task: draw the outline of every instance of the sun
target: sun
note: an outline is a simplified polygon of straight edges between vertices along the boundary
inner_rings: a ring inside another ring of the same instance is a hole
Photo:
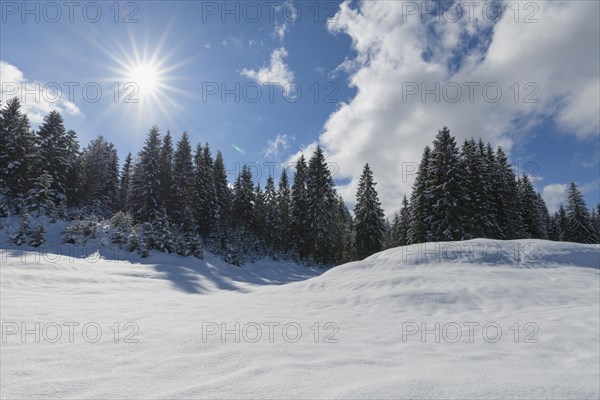
[[[181,99],[194,98],[194,92],[190,92],[185,85],[188,78],[182,76],[182,69],[192,63],[196,59],[182,54],[179,46],[166,46],[168,29],[155,41],[144,40],[141,44],[132,33],[129,34],[129,43],[115,38],[104,38],[92,43],[108,57],[105,67],[109,74],[100,78],[110,88],[112,102],[105,110],[103,116],[114,115],[115,111],[120,111],[124,118],[135,118],[138,125],[164,117],[172,122],[182,111]]]
[[[139,91],[141,96],[154,96],[160,89],[161,85],[164,85],[164,78],[161,74],[161,71],[158,66],[148,62],[140,62],[142,63],[137,63],[127,66],[127,70],[125,80],[129,83],[133,83]]]

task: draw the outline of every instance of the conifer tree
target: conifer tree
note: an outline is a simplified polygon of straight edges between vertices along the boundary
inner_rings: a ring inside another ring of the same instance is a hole
[[[333,247],[334,238],[333,238],[337,206],[336,195],[334,187],[334,183],[322,150],[319,145],[308,162],[308,168],[306,177],[307,203],[307,233],[306,238],[309,251],[309,256],[316,262],[322,264],[332,264],[335,260],[335,253]]]
[[[130,151],[126,157],[123,165],[120,178],[119,199],[119,205],[120,211],[124,212],[129,211],[129,195],[132,176],[132,155]]]
[[[160,182],[160,205],[165,208],[169,216],[171,216],[171,211],[175,211],[171,203],[172,202],[173,184],[173,156],[174,152],[172,135],[168,129],[167,132],[162,141],[162,146],[160,150],[159,168]]]
[[[281,222],[279,229],[281,240],[281,250],[286,253],[290,250],[291,230],[291,192],[288,179],[287,170],[284,168],[281,174],[277,196],[277,200]]]
[[[208,238],[213,227],[215,216],[215,192],[212,167],[212,162],[208,148],[208,143],[204,148],[200,145],[197,146],[194,158],[196,179],[195,177],[195,213],[199,231],[204,238]]]
[[[233,226],[237,228],[241,228],[249,233],[252,230],[254,222],[254,211],[255,197],[253,180],[251,171],[247,165],[244,165],[234,184],[232,207],[231,214]]]
[[[429,166],[431,155],[431,150],[427,145],[423,152],[421,160],[415,181],[413,185],[410,203],[410,224],[408,236],[410,244],[427,242],[431,237],[431,230],[430,226],[429,213],[432,207],[428,186],[429,176]]]
[[[460,157],[454,138],[450,134],[448,128],[444,127],[436,137],[429,162],[427,186],[430,192],[431,209],[429,213],[428,219],[432,232],[432,239],[436,241],[449,241],[462,240],[464,236],[463,224],[464,212],[464,207],[466,200],[463,184]]]
[[[373,179],[373,174],[367,162],[364,167],[358,186],[356,198],[356,205],[354,210],[356,235],[356,249],[358,258],[363,259],[373,254],[382,250],[385,230],[385,223],[384,214],[375,188],[376,184]]]
[[[308,256],[308,243],[307,239],[308,229],[308,195],[306,185],[307,171],[308,167],[302,154],[296,164],[295,171],[293,186],[292,185],[290,211],[291,217],[290,224],[292,247],[298,256],[302,259]]]
[[[566,223],[565,240],[567,241],[581,243],[595,243],[596,240],[594,228],[586,205],[582,195],[574,182],[571,182],[568,190],[566,212]]]
[[[181,224],[185,222],[189,223],[192,221],[185,221],[186,215],[190,215],[192,211],[194,199],[194,169],[192,157],[192,149],[187,132],[184,132],[176,147],[173,164],[173,190],[171,200],[171,205],[172,209],[170,213],[172,215],[175,222]]]
[[[66,189],[69,166],[68,149],[75,147],[70,143],[72,138],[67,136],[61,115],[56,111],[51,111],[44,119],[44,121],[37,133],[36,142],[38,152],[37,159],[37,172],[47,171],[52,176],[52,192],[55,197],[54,201],[58,206],[66,203]]]
[[[281,244],[282,240],[281,231],[282,224],[281,211],[279,206],[277,194],[272,176],[269,176],[266,183],[264,194],[264,223],[263,227],[264,231],[264,238],[266,243],[272,250],[279,251],[281,250]]]
[[[497,194],[496,201],[496,221],[499,227],[499,234],[501,239],[507,240],[516,239],[524,237],[523,228],[523,223],[521,214],[517,181],[514,172],[508,163],[508,160],[502,148],[498,147],[496,154],[496,164],[495,169],[497,172],[495,182]]]
[[[138,155],[133,171],[130,194],[130,206],[134,219],[139,222],[147,222],[155,220],[160,213],[161,205],[160,167],[161,141],[161,137],[158,127],[154,126],[148,134],[144,146]]]
[[[31,182],[34,176],[33,166],[34,158],[34,137],[30,130],[28,117],[21,112],[20,100],[16,97],[8,100],[4,107],[0,107],[0,188],[4,188],[4,195],[13,199],[9,202],[14,206],[17,212],[23,207],[23,201],[31,187]]]
[[[216,225],[214,232],[218,248],[224,248],[228,232],[228,228],[230,224],[230,216],[232,200],[232,194],[228,184],[227,173],[221,151],[217,151],[214,164],[213,173],[213,178],[215,191],[216,207]]]

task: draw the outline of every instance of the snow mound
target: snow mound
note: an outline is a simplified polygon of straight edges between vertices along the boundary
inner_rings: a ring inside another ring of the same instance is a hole
[[[425,244],[422,254],[414,245],[387,250],[360,261],[342,265],[321,274],[301,266],[264,260],[243,268],[226,265],[210,258],[204,261],[156,253],[141,262],[98,258],[92,263],[81,258],[68,263],[29,258],[23,263],[23,254],[6,252],[1,267],[1,318],[3,326],[1,393],[6,398],[445,398],[598,398],[600,394],[600,246],[540,241],[473,241]],[[70,343],[66,326],[58,343],[45,340],[45,335],[54,336],[53,325],[77,321],[74,340]],[[82,325],[94,322],[104,330],[96,343],[82,339]],[[41,323],[41,340],[35,343],[33,334],[21,338],[21,324]],[[136,325],[135,343],[124,343],[127,321]],[[120,322],[121,336],[116,343],[111,327]],[[20,329],[9,336],[4,325]]]

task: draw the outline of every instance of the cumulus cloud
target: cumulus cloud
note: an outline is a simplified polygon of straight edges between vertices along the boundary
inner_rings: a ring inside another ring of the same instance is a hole
[[[0,60],[0,101],[5,102],[10,98],[17,97],[21,100],[22,110],[29,118],[31,124],[39,124],[43,122],[43,119],[50,111],[55,110],[68,115],[82,115],[80,109],[72,102],[68,100],[68,90],[64,90],[54,84],[45,84],[41,82],[28,80],[20,70],[15,66],[5,61]]]
[[[550,213],[556,212],[561,204],[565,204],[568,185],[566,184],[550,184],[543,187],[542,196],[545,202]]]
[[[284,58],[288,56],[288,53],[284,47],[280,47],[272,52],[270,60],[270,64],[268,67],[264,67],[257,70],[252,70],[244,68],[241,72],[241,75],[251,79],[262,85],[273,84],[284,87],[294,81],[294,74],[284,62]]]
[[[348,103],[343,103],[327,120],[318,141],[331,161],[340,166],[339,177],[350,182],[339,190],[347,201],[351,201],[364,163],[369,162],[379,183],[380,196],[388,214],[400,206],[402,195],[410,192],[414,176],[406,173],[419,161],[423,147],[430,143],[439,129],[447,125],[460,142],[467,137],[481,137],[510,151],[512,144],[541,122],[551,118],[567,132],[581,138],[597,137],[600,127],[598,88],[599,76],[598,2],[538,2],[537,23],[524,23],[523,9],[517,23],[513,12],[506,11],[497,22],[483,17],[482,2],[471,11],[474,18],[463,17],[453,24],[443,20],[437,22],[428,16],[424,24],[420,15],[406,15],[402,2],[364,1],[357,3],[347,1],[341,4],[334,23],[328,25],[331,33],[349,35],[357,57],[346,61],[337,70],[349,72],[349,84],[358,94]]]
[[[275,138],[267,141],[267,145],[263,152],[265,157],[271,158],[275,158],[279,157],[281,151],[290,149],[291,145],[290,143],[294,141],[296,137],[285,134],[277,134]]]

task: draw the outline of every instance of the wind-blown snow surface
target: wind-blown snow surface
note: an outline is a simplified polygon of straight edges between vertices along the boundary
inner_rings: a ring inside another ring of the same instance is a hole
[[[318,276],[316,270],[285,263],[265,262],[238,268],[217,262],[211,256],[207,262],[155,253],[142,263],[101,259],[33,260],[33,252],[6,251],[1,268],[1,315],[4,336],[1,351],[1,398],[479,398],[596,398],[600,397],[599,284],[600,246],[522,240],[502,242],[477,240],[390,249],[362,261],[339,266]],[[87,342],[97,336],[93,326],[83,338],[82,326],[94,322],[103,329],[98,343]],[[21,337],[22,322],[32,331],[35,321],[40,323],[40,342],[31,334]],[[136,326],[140,329],[133,336],[139,343],[124,343]],[[55,343],[56,324],[62,326],[62,338]],[[68,322],[79,322],[70,340]],[[114,339],[115,322],[120,323],[118,344]],[[235,322],[241,327],[236,342]],[[422,327],[431,331],[422,338]],[[222,337],[222,327],[231,331]]]

